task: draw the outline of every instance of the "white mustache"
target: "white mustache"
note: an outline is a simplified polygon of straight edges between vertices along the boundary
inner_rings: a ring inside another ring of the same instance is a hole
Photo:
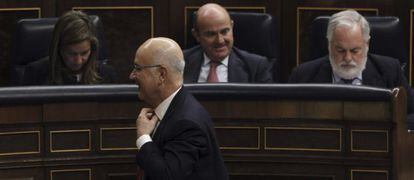
[[[342,66],[349,66],[356,67],[357,65],[357,63],[356,62],[352,60],[353,61],[347,62],[340,62],[339,65]]]
[[[221,48],[226,46],[226,44],[221,44],[223,45],[217,45],[213,47],[215,48]]]

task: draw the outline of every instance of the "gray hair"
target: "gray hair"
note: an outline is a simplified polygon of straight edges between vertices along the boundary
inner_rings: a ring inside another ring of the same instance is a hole
[[[176,51],[172,48],[168,48],[166,49],[158,49],[156,54],[155,54],[153,59],[155,64],[164,64],[162,63],[168,64],[168,66],[182,75],[183,75],[184,71],[185,63],[184,59],[182,59],[179,57],[175,55],[172,54],[175,54],[171,51]]]
[[[327,38],[329,43],[330,43],[332,39],[333,33],[338,26],[346,26],[353,27],[358,24],[361,28],[361,32],[362,30],[364,40],[367,41],[370,39],[370,28],[369,24],[365,18],[360,14],[356,11],[351,9],[349,10],[342,11],[332,15],[329,20],[327,30]]]
[[[178,72],[182,75],[184,74],[185,61],[181,59],[177,59],[179,60],[169,61],[171,66],[172,67]]]
[[[164,58],[160,62],[156,62],[159,64],[163,64],[161,63],[168,64],[168,68],[169,67],[173,70],[174,70],[180,74],[183,75],[184,72],[185,62],[183,59],[181,59],[178,57],[173,56],[168,58],[162,57],[159,59]]]

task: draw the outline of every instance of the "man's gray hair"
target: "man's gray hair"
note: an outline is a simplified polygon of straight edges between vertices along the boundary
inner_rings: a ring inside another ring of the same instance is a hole
[[[178,72],[182,75],[184,73],[185,61],[179,57],[174,55],[170,55],[173,53],[168,52],[174,50],[169,48],[167,49],[158,49],[158,54],[157,52],[154,56],[154,63],[157,64],[166,64],[174,70]]]
[[[356,11],[351,9],[349,10],[342,11],[332,15],[329,20],[327,30],[327,38],[329,43],[330,43],[332,39],[333,33],[338,26],[346,26],[353,27],[358,24],[361,28],[361,32],[362,30],[364,40],[367,41],[370,39],[370,29],[369,24],[365,18],[360,14]]]
[[[185,61],[181,59],[176,59],[178,60],[169,61],[171,67],[181,74],[182,76],[184,73]]]

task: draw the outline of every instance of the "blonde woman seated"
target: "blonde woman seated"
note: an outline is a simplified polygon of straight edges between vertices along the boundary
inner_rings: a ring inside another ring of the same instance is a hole
[[[49,56],[31,63],[26,67],[24,77],[23,84],[28,85],[63,85],[86,84],[93,84],[112,83],[116,82],[116,75],[113,68],[101,61],[97,61],[98,57],[98,50],[99,44],[92,21],[89,18],[85,13],[78,11],[69,11],[60,17],[55,26],[53,33],[52,42],[49,51]]]

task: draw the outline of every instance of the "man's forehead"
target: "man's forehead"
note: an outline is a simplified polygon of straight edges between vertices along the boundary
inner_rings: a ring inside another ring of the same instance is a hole
[[[213,7],[205,8],[201,8],[197,13],[197,21],[206,21],[208,22],[212,20],[219,20],[231,21],[230,18],[230,17],[226,10],[221,7],[211,6]]]
[[[231,29],[231,26],[225,26],[221,27],[208,27],[201,30],[204,32],[218,32],[226,30]]]
[[[227,29],[231,29],[232,28],[231,21],[227,20],[226,20],[220,19],[222,20],[208,21],[207,20],[198,24],[199,30],[202,31],[211,31],[216,32]]]
[[[209,9],[201,10],[201,12],[199,12],[199,17],[216,17],[226,15],[226,11],[223,10],[218,8],[207,8]]]
[[[335,28],[334,33],[335,34],[344,34],[342,33],[351,34],[360,34],[361,36],[363,35],[362,30],[362,28],[357,24],[350,25],[348,24],[343,24],[339,25]]]
[[[142,64],[144,60],[144,58],[142,52],[139,52],[139,50],[136,54],[136,55],[134,59],[134,64]]]

